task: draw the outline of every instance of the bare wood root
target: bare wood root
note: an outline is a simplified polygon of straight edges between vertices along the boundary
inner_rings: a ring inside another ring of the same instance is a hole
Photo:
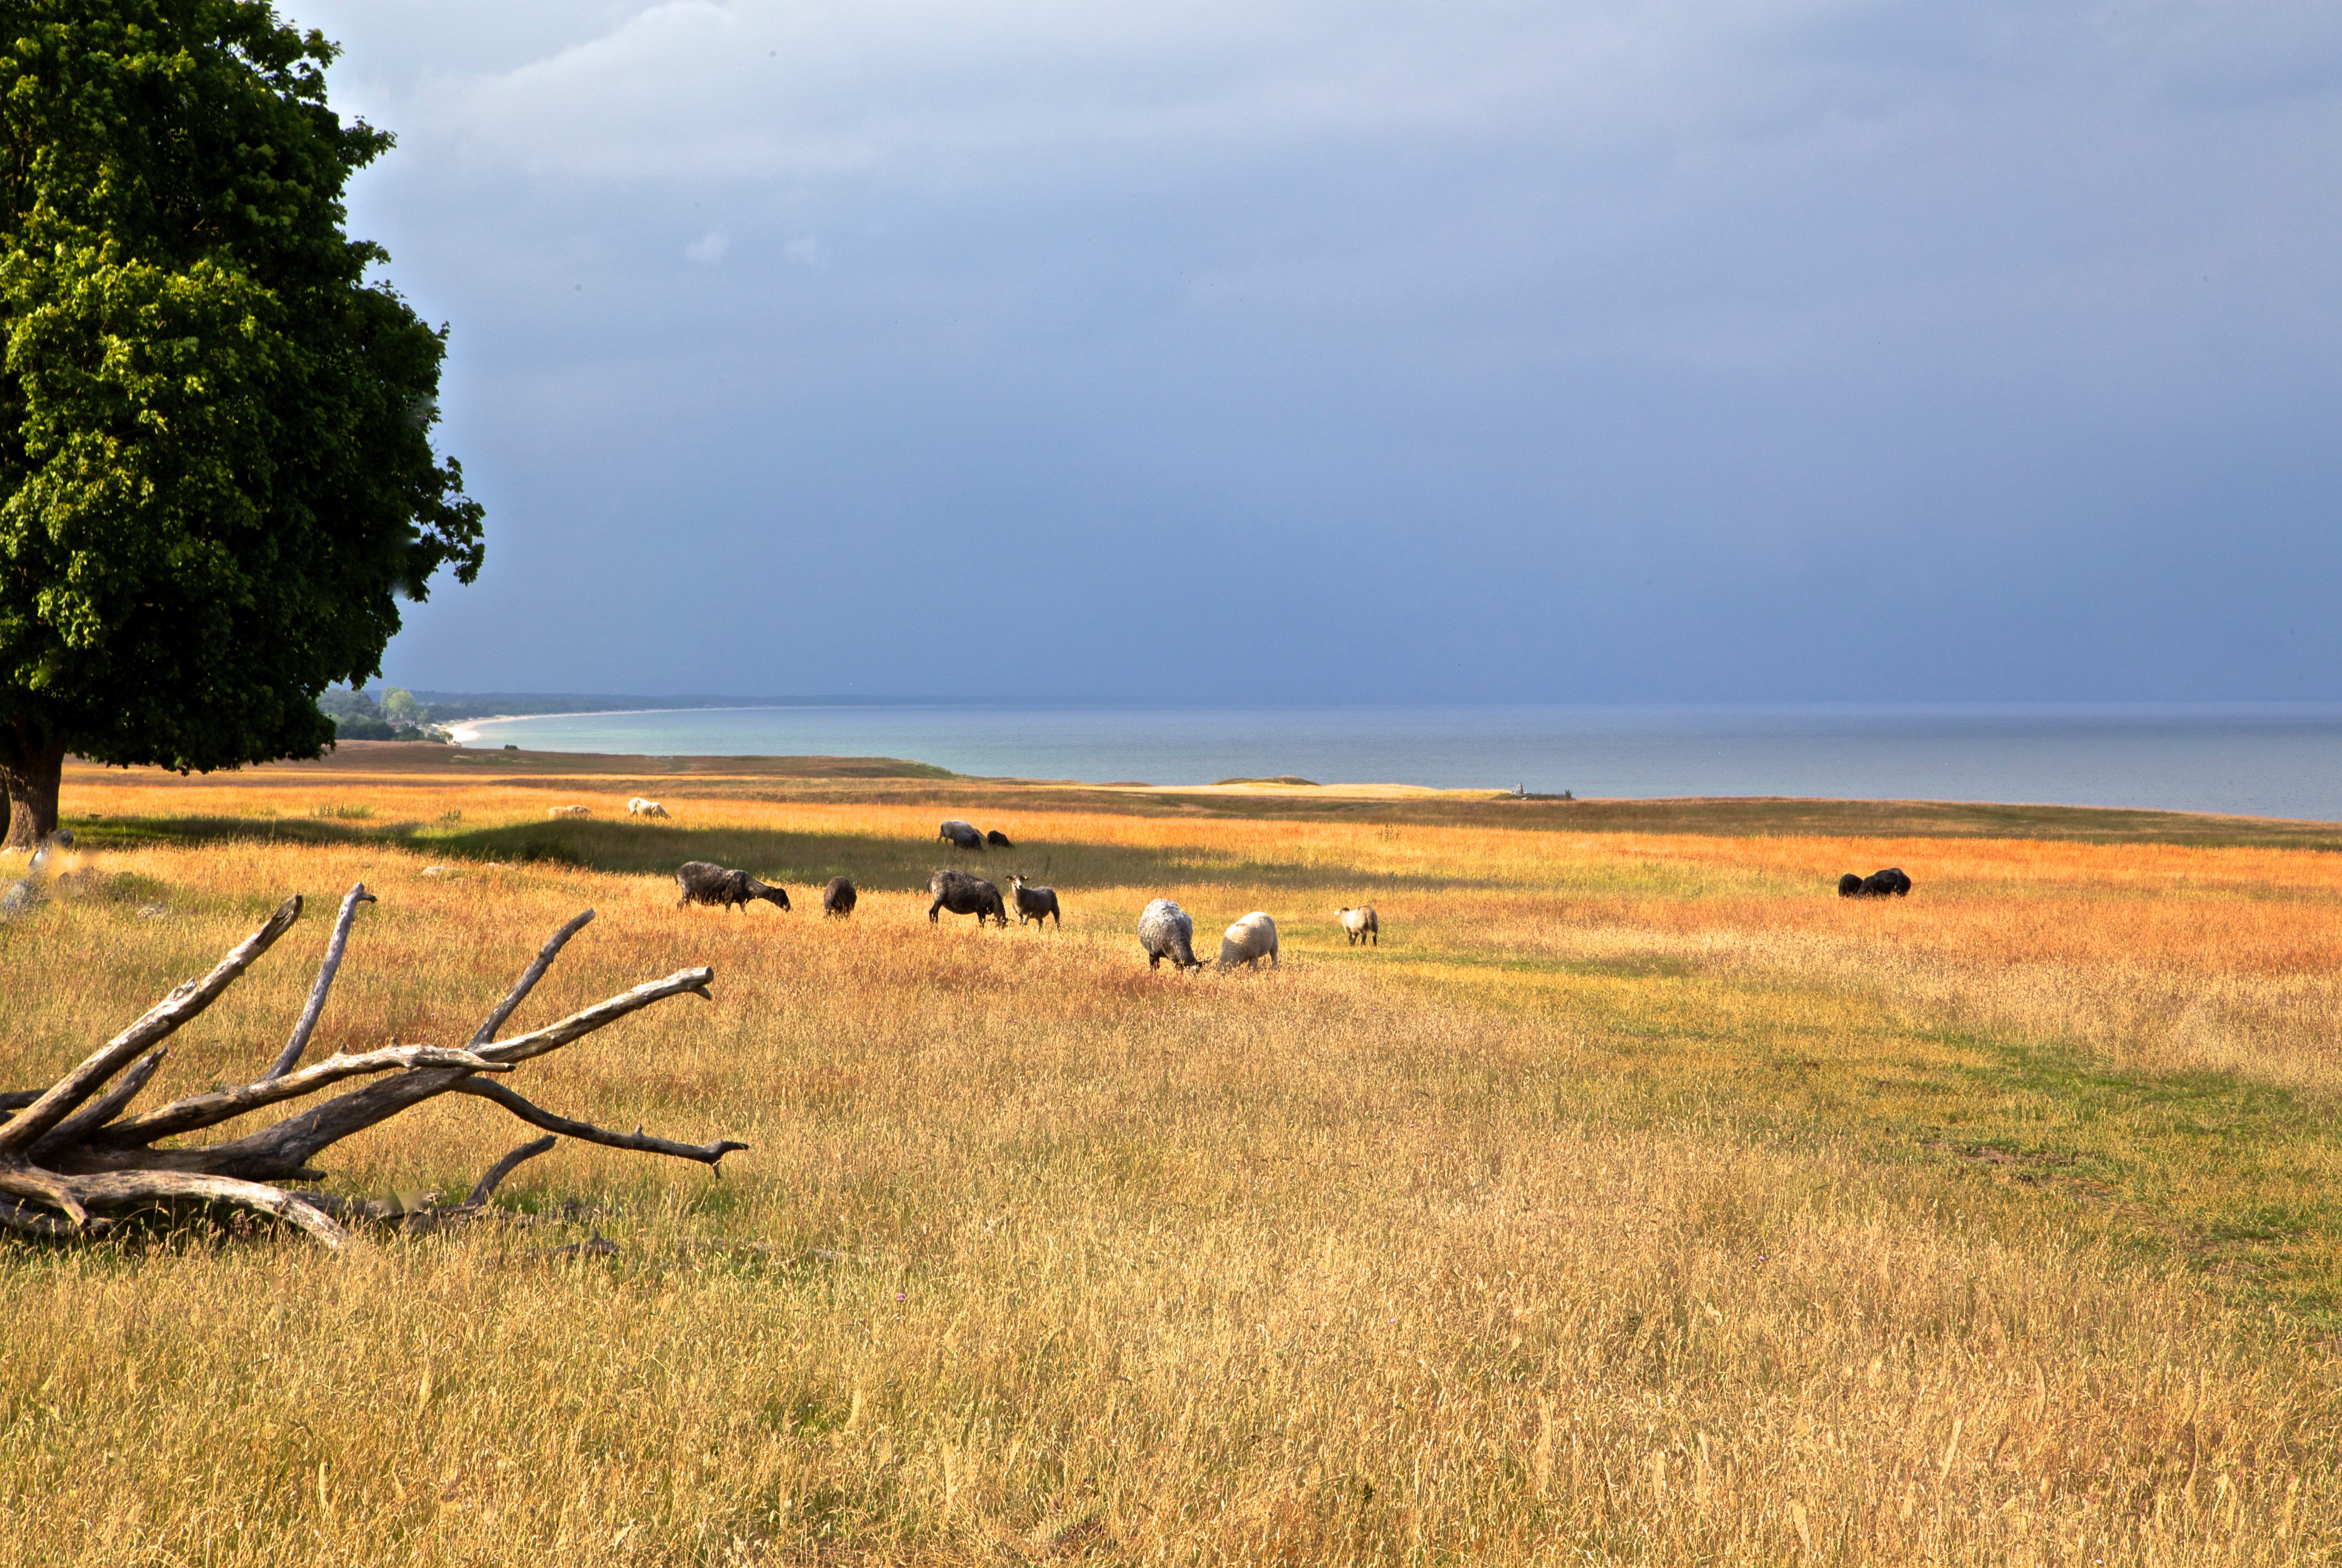
[[[549,1113],[478,1074],[505,1074],[671,995],[709,996],[711,969],[686,969],[594,1004],[548,1027],[496,1043],[494,1037],[594,913],[587,910],[557,930],[465,1048],[395,1044],[298,1067],[337,972],[356,908],[374,898],[360,884],[344,899],[325,961],[292,1037],[266,1074],[253,1083],[190,1096],[138,1115],[124,1114],[168,1054],[159,1043],[203,1012],[298,919],[302,901],[295,896],[203,978],[183,985],[45,1091],[0,1094],[0,1228],[43,1237],[90,1237],[112,1225],[106,1214],[158,1203],[220,1203],[269,1214],[335,1248],[349,1240],[342,1221],[398,1217],[407,1224],[479,1213],[512,1169],[555,1146],[551,1135],[514,1149],[482,1177],[465,1203],[418,1210],[286,1191],[276,1183],[319,1178],[309,1158],[339,1141],[441,1094],[460,1093],[485,1098],[550,1133],[617,1148],[695,1160],[717,1169],[723,1155],[748,1146],[729,1139],[695,1145],[644,1134],[613,1132]],[[190,1148],[155,1146],[163,1139],[218,1125],[269,1105],[306,1097],[347,1077],[393,1074],[369,1087],[345,1093],[244,1137]]]

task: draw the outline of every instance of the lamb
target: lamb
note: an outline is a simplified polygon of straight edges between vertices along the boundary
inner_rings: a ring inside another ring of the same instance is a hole
[[[857,900],[856,890],[849,879],[842,874],[833,878],[825,887],[822,895],[822,905],[825,918],[850,916]]]
[[[1147,954],[1150,971],[1167,956],[1178,970],[1200,969],[1202,964],[1192,952],[1193,923],[1189,915],[1173,901],[1158,898],[1146,904],[1136,927],[1143,949]]]
[[[785,912],[792,907],[785,888],[766,884],[741,870],[725,868],[710,863],[695,861],[683,864],[675,874],[680,892],[676,908],[694,904],[724,906],[736,911],[747,901],[761,900],[774,904]]]
[[[639,797],[628,800],[627,808],[629,815],[666,818],[670,814],[661,803]]]
[[[1275,967],[1278,964],[1278,937],[1274,921],[1266,913],[1256,911],[1246,914],[1229,926],[1224,934],[1218,964],[1223,969],[1242,964],[1252,968],[1265,955]]]
[[[933,897],[929,913],[930,923],[938,923],[938,911],[946,910],[956,914],[975,914],[979,930],[987,915],[1005,929],[1006,918],[1004,903],[996,885],[961,871],[946,869],[934,872],[930,885]]]
[[[986,844],[992,847],[1006,848],[1015,847],[1014,843],[1004,834],[997,829],[988,831],[985,836]]]
[[[1337,912],[1337,917],[1346,934],[1348,944],[1355,945],[1370,940],[1378,947],[1378,921],[1376,913],[1371,905],[1353,908],[1345,908]]]
[[[1037,926],[1046,918],[1054,918],[1062,930],[1062,915],[1057,895],[1054,888],[1029,885],[1021,873],[1012,876],[1012,891],[1021,926],[1029,919]]]
[[[960,819],[951,819],[941,823],[937,837],[961,849],[982,853],[986,843],[984,836],[973,824]]]
[[[1839,880],[1838,890],[1840,897],[1867,897],[1907,896],[1913,886],[1910,877],[1899,868],[1890,867],[1874,873],[1867,878],[1846,873]]]
[[[580,818],[590,815],[590,808],[581,804],[574,804],[550,807],[547,814],[550,819]]]

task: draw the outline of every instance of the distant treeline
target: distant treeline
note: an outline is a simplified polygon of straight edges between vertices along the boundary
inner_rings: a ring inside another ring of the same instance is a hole
[[[318,708],[335,721],[337,740],[393,739],[445,744],[451,739],[448,731],[432,722],[441,715],[410,691],[390,687],[378,697],[364,690],[329,690],[319,697]]]
[[[318,706],[336,721],[338,738],[448,740],[445,724],[485,718],[604,712],[754,707],[947,704],[956,699],[912,697],[760,697],[711,694],[660,696],[606,694],[455,693],[391,687],[380,692],[335,688],[322,694]]]

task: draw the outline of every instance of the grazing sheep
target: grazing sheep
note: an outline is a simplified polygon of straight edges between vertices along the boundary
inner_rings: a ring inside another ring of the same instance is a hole
[[[643,798],[637,797],[628,800],[627,809],[630,815],[666,818],[670,814],[661,803]]]
[[[1192,949],[1193,924],[1191,917],[1174,902],[1158,898],[1146,904],[1136,927],[1143,949],[1147,954],[1150,970],[1156,968],[1164,958],[1170,958],[1177,970],[1200,969],[1202,962],[1196,957]]]
[[[552,819],[579,818],[590,815],[590,808],[581,804],[554,806],[548,809],[548,817]]]
[[[958,848],[981,853],[985,847],[985,836],[971,824],[958,819],[949,819],[940,824],[937,837]]]
[[[1062,930],[1062,916],[1057,894],[1052,887],[1028,885],[1021,873],[1012,876],[1012,889],[1020,925],[1025,924],[1029,917],[1037,926],[1045,918],[1056,918],[1058,928]]]
[[[1337,916],[1346,934],[1348,944],[1355,945],[1370,940],[1378,947],[1378,922],[1376,913],[1371,905],[1353,908],[1345,908],[1337,912]]]
[[[682,865],[675,874],[680,890],[677,907],[694,904],[725,906],[736,910],[750,900],[763,900],[786,912],[792,907],[785,888],[766,884],[741,870],[725,868],[710,863],[695,861]]]
[[[929,913],[930,923],[938,923],[938,911],[946,910],[956,914],[975,914],[979,930],[987,915],[1002,927],[1006,925],[1005,905],[996,885],[957,870],[937,870],[930,879],[933,897]]]
[[[825,918],[850,916],[857,900],[856,890],[849,879],[842,874],[833,878],[825,887],[822,895],[822,905]]]
[[[1219,967],[1253,966],[1265,955],[1275,967],[1278,964],[1278,937],[1274,921],[1266,913],[1256,911],[1248,914],[1229,926],[1224,934],[1218,963]]]
[[[1012,841],[1003,833],[996,829],[988,831],[985,836],[986,844],[992,847],[1008,848],[1015,846]]]
[[[1867,877],[1857,877],[1848,873],[1840,878],[1838,888],[1840,897],[1878,897],[1907,895],[1913,884],[1910,878],[1899,868],[1891,867],[1880,870]]]

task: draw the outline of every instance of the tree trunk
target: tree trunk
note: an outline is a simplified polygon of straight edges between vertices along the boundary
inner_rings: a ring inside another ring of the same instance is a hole
[[[62,740],[50,737],[21,719],[12,725],[14,744],[0,746],[0,785],[5,785],[9,810],[7,835],[0,849],[31,851],[38,849],[57,826],[62,765],[66,750]]]
[[[611,1147],[694,1160],[720,1172],[721,1158],[747,1145],[725,1138],[696,1145],[603,1128],[547,1111],[504,1087],[474,1082],[474,1074],[503,1074],[671,995],[709,996],[710,969],[693,968],[636,987],[534,1032],[497,1040],[495,1034],[529,994],[566,943],[594,917],[586,911],[557,931],[465,1048],[397,1044],[297,1066],[329,991],[355,909],[373,898],[360,884],[345,898],[328,956],[293,1039],[266,1075],[250,1084],[208,1090],[136,1115],[124,1114],[163,1062],[167,1036],[205,1011],[295,923],[303,905],[297,894],[201,979],[184,984],[48,1089],[0,1093],[0,1227],[50,1237],[101,1235],[114,1222],[104,1213],[179,1202],[226,1203],[273,1214],[336,1246],[346,1237],[335,1214],[427,1225],[475,1214],[512,1166],[554,1145],[551,1136],[516,1149],[486,1175],[465,1205],[384,1206],[286,1190],[276,1183],[316,1180],[311,1156],[425,1100],[450,1093],[484,1098],[546,1132]],[[265,1106],[306,1098],[333,1084],[360,1076],[378,1076],[370,1087],[349,1091],[240,1139],[157,1148],[160,1139],[208,1131]]]

